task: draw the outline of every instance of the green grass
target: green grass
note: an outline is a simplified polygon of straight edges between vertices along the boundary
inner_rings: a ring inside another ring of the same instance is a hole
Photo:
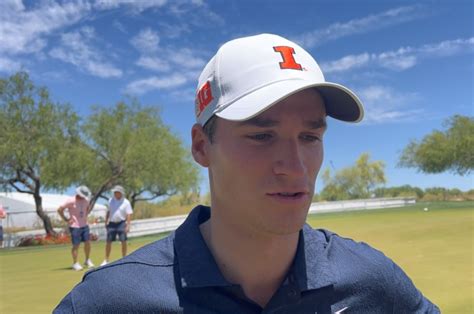
[[[315,227],[329,229],[343,236],[366,242],[381,250],[399,264],[408,274],[423,293],[442,308],[443,313],[473,313],[474,309],[473,248],[474,202],[446,202],[442,203],[422,203],[406,208],[313,215],[307,220]],[[69,290],[82,279],[84,272],[75,272],[71,270],[70,245],[8,249],[0,250],[0,288],[1,294],[0,313],[49,313]],[[103,259],[105,242],[95,242],[92,247],[92,259],[98,265]],[[161,235],[131,239],[129,249],[132,251],[161,237]],[[112,259],[120,258],[120,243],[115,243],[112,252]],[[83,251],[80,251],[80,260],[83,261]],[[423,207],[429,207],[429,212],[423,211]]]

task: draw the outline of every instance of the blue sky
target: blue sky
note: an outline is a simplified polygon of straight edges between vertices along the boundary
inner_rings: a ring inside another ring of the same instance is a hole
[[[462,177],[451,174],[425,175],[413,169],[396,168],[399,154],[411,139],[418,139],[435,129],[441,129],[445,119],[455,114],[473,115],[474,31],[473,1],[284,1],[280,0],[268,1],[143,0],[49,1],[1,0],[0,4],[0,76],[6,76],[20,69],[28,71],[36,84],[48,86],[55,101],[70,103],[82,116],[89,115],[91,106],[111,106],[128,95],[136,97],[144,104],[160,106],[164,120],[189,146],[190,128],[194,122],[194,93],[200,71],[222,43],[234,38],[261,33],[275,33],[298,42],[316,58],[328,80],[346,85],[359,95],[366,107],[366,117],[363,123],[356,125],[345,124],[331,119],[325,142],[325,160],[322,168],[338,169],[351,165],[361,153],[369,152],[373,160],[383,160],[386,164],[387,186],[409,184],[421,187],[441,186],[465,190],[474,188],[472,177]],[[202,189],[207,189],[204,170]],[[317,191],[323,186],[319,181]]]

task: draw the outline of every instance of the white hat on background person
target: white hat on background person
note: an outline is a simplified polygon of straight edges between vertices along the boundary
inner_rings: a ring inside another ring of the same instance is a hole
[[[90,199],[92,193],[91,192],[87,186],[83,185],[76,188],[76,195],[77,195],[88,200]]]
[[[111,191],[113,192],[111,193],[120,192],[122,195],[123,196],[125,195],[125,191],[123,187],[119,185],[117,185],[113,187]]]

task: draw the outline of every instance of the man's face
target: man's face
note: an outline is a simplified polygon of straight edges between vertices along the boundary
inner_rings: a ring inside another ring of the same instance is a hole
[[[326,114],[323,100],[315,90],[305,90],[290,96],[254,118],[241,122],[218,119],[213,143],[206,142],[205,162],[201,164],[209,168],[212,199],[212,217],[220,222],[241,228],[251,228],[250,232],[260,232],[283,235],[298,232],[304,224],[314,191],[315,181],[323,159],[323,147],[322,140],[326,125]]]
[[[115,191],[114,194],[115,199],[120,200],[122,197],[122,193],[118,191]]]

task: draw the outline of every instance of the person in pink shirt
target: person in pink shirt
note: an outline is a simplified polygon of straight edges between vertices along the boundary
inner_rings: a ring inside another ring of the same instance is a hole
[[[58,212],[62,219],[68,223],[71,235],[72,245],[72,252],[73,263],[72,268],[77,271],[84,269],[78,261],[77,263],[78,251],[81,242],[84,242],[85,261],[84,265],[89,268],[94,267],[94,265],[90,259],[90,233],[87,218],[90,211],[89,200],[91,193],[89,189],[85,186],[79,186],[76,190],[76,195],[67,200],[64,204],[59,207]],[[65,215],[66,208],[68,212],[68,216]]]
[[[6,218],[7,214],[5,210],[1,204],[0,205],[0,248],[3,248],[3,226],[1,222],[1,220]]]

